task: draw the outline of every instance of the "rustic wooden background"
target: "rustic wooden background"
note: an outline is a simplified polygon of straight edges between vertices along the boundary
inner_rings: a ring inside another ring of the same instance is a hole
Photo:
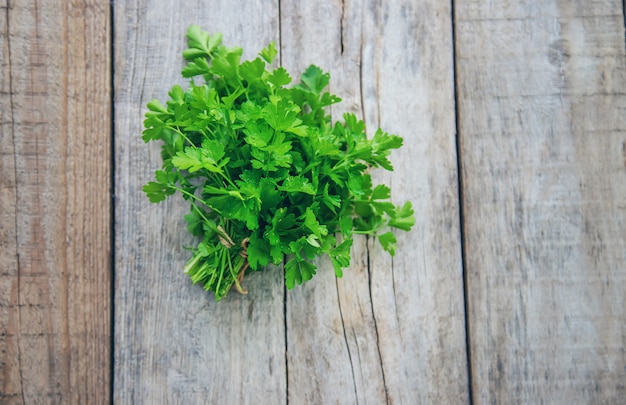
[[[113,0],[0,0],[0,404],[76,403],[231,403],[352,404],[479,403],[621,403],[626,397],[626,62],[623,2],[616,0],[529,0],[523,1],[441,0],[253,0]],[[413,200],[418,220],[413,232],[400,234],[398,254],[391,260],[372,239],[358,239],[353,248],[353,266],[337,281],[327,262],[312,282],[286,293],[280,267],[246,277],[249,296],[233,294],[219,304],[180,272],[188,254],[180,246],[190,242],[182,217],[187,208],[177,197],[164,204],[150,205],[140,189],[160,163],[158,145],[145,146],[139,137],[146,103],[152,98],[164,100],[171,85],[179,82],[186,27],[193,23],[224,35],[225,44],[243,46],[248,59],[272,40],[280,48],[280,63],[295,75],[312,62],[331,72],[331,89],[345,100],[331,112],[355,111],[372,130],[379,126],[405,137],[405,147],[393,155],[396,171],[377,178],[391,183],[395,201]]]

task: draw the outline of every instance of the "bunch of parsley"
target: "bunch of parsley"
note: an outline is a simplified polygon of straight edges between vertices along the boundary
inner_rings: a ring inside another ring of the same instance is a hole
[[[325,108],[341,99],[324,90],[329,81],[329,74],[312,65],[302,74],[300,84],[286,88],[293,80],[283,67],[271,68],[277,52],[272,43],[253,60],[241,62],[242,48],[225,48],[220,34],[211,35],[192,25],[187,31],[188,47],[183,53],[186,64],[181,73],[185,78],[193,78],[187,91],[176,85],[170,90],[166,107],[156,100],[149,101],[142,138],[145,142],[157,140],[163,141],[162,152],[163,166],[143,189],[151,202],[159,202],[178,191],[191,204],[190,213],[185,216],[190,232],[200,239],[184,269],[194,283],[202,283],[205,289],[214,292],[217,300],[223,299],[232,286],[245,294],[240,282],[247,271],[258,270],[271,263],[279,264],[285,260],[285,282],[289,289],[310,279],[317,271],[312,259],[319,255],[328,254],[338,278],[342,276],[342,268],[349,266],[353,234],[377,235],[382,247],[393,256],[397,242],[389,227],[410,231],[415,221],[410,201],[399,207],[390,202],[390,188],[384,185],[373,186],[368,170],[371,166],[393,170],[388,157],[391,150],[402,146],[402,138],[378,130],[371,139],[367,139],[364,123],[351,114],[343,115],[344,121],[332,124]]]

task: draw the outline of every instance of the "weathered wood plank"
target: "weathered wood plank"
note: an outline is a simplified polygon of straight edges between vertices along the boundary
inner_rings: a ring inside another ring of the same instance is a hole
[[[312,2],[282,1],[281,6],[282,65],[295,74],[313,62],[331,73],[331,90],[343,98],[343,102],[332,110],[335,120],[346,110],[364,118],[370,132],[378,127],[405,136],[405,148],[392,156],[396,169],[393,175],[376,175],[377,180],[391,183],[396,203],[412,200],[416,208],[417,224],[410,234],[398,233],[399,249],[393,260],[376,245],[361,238],[354,243],[352,267],[344,271],[344,277],[337,282],[329,262],[321,261],[318,273],[312,281],[287,293],[287,330],[289,403],[462,403],[468,399],[461,258],[456,168],[453,68],[450,5],[435,1],[396,1],[383,4],[373,1]]]
[[[0,401],[4,404],[73,403],[107,403],[110,393],[110,119],[109,4],[95,1],[50,1],[34,2],[0,2],[0,36],[2,47],[0,74],[0,293]]]
[[[476,403],[620,403],[626,396],[626,306],[623,295],[626,290],[626,120],[624,26],[622,2],[605,0],[581,1],[508,2],[504,5],[472,0],[455,1],[455,18],[464,204],[473,390]]]
[[[246,297],[233,293],[219,303],[199,286],[193,286],[182,270],[189,255],[181,246],[191,244],[183,217],[190,207],[180,198],[171,198],[166,204],[151,205],[141,189],[161,164],[160,144],[145,145],[140,138],[146,103],[154,97],[164,102],[173,83],[186,84],[180,75],[186,30],[189,24],[197,24],[212,32],[222,32],[227,46],[243,45],[245,58],[251,58],[271,41],[278,41],[278,1],[215,1],[209,2],[153,0],[119,1],[114,4],[115,26],[115,82],[116,212],[115,363],[114,398],[117,403],[182,403],[284,403],[286,394],[283,274],[278,268],[246,277],[244,282],[250,293]]]

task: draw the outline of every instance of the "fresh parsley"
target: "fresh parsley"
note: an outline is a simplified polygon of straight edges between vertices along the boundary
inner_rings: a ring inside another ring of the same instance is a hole
[[[391,190],[385,185],[373,185],[368,169],[379,167],[392,171],[389,152],[402,146],[402,138],[377,130],[371,139],[367,139],[365,125],[352,114],[345,114],[342,122],[332,123],[326,108],[341,99],[325,90],[331,76],[312,64],[307,68],[298,84],[288,87],[293,79],[283,67],[271,68],[278,51],[273,44],[261,51],[255,60],[241,62],[242,48],[225,48],[220,34],[210,35],[193,24],[187,31],[188,48],[182,52],[186,62],[181,75],[192,80],[186,90],[177,85],[171,89],[166,106],[155,100],[148,102],[142,139],[146,142],[157,140],[162,142],[163,167],[155,172],[155,180],[142,187],[150,201],[156,203],[177,192],[190,204],[190,211],[185,217],[190,231],[199,241],[184,269],[194,283],[201,283],[206,290],[213,291],[218,302],[234,286],[240,292],[245,293],[241,283],[246,272],[259,270],[271,263],[280,264],[285,260],[285,282],[288,289],[313,278],[318,268],[311,262],[317,255],[328,254],[338,278],[350,263],[350,250],[354,234],[377,235],[382,247],[393,256],[396,248],[396,239],[390,228],[410,230],[415,221],[410,201],[399,207],[390,202]]]

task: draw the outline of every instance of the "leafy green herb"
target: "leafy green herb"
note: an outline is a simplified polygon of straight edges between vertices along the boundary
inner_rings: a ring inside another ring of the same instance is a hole
[[[377,167],[393,170],[388,154],[402,145],[402,138],[378,130],[371,139],[367,139],[365,125],[352,114],[345,114],[343,122],[332,123],[325,108],[341,99],[325,90],[330,80],[329,74],[312,65],[302,75],[299,83],[288,88],[293,79],[283,67],[271,68],[278,51],[272,43],[253,60],[241,62],[242,48],[225,48],[220,34],[211,35],[192,25],[187,31],[188,47],[182,54],[186,62],[181,75],[192,79],[187,91],[175,85],[165,106],[155,99],[148,103],[142,139],[146,142],[157,140],[162,141],[163,166],[143,189],[151,202],[159,202],[178,191],[190,205],[190,212],[185,217],[190,231],[199,241],[184,269],[194,283],[200,283],[220,301],[234,285],[239,292],[245,293],[241,283],[246,272],[259,270],[271,263],[279,264],[285,260],[285,282],[289,289],[314,277],[317,269],[312,260],[323,253],[329,255],[337,277],[342,277],[342,269],[349,266],[353,234],[378,235],[383,248],[393,255],[396,248],[396,239],[390,228],[409,231],[415,222],[410,201],[399,207],[390,202],[391,190],[385,185],[373,186],[368,170]]]

